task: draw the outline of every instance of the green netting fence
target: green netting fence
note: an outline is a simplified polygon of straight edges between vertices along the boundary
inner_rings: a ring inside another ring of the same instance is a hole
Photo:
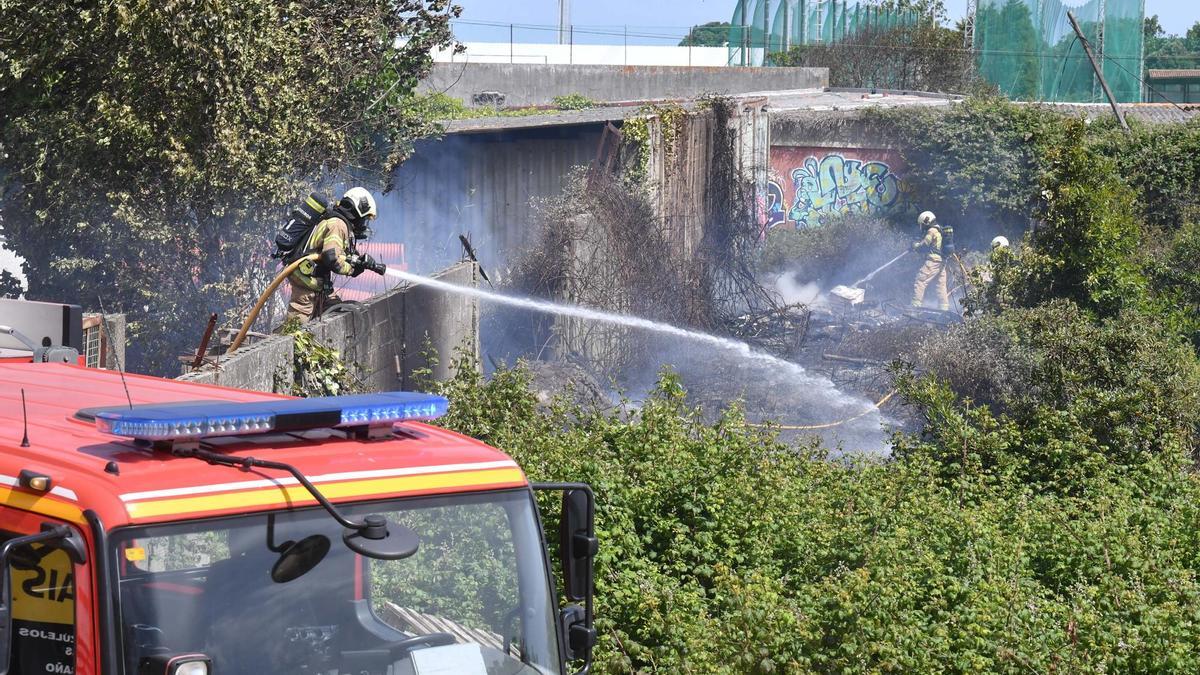
[[[851,41],[862,29],[882,30],[915,23],[920,15],[912,10],[896,10],[850,0],[738,0],[731,22],[728,39],[730,65],[763,65],[770,62],[769,54],[786,51],[793,46]]]
[[[1066,12],[1073,12],[1103,68],[1103,73],[1118,102],[1141,102],[1142,96],[1144,0],[1091,0],[1072,5],[1060,0],[978,0],[973,43],[978,74],[1013,99],[1072,102],[1103,102],[1105,98],[1083,48],[1070,25]],[[769,65],[770,55],[802,44],[854,42],[862,31],[876,32],[917,23],[921,16],[912,10],[898,10],[853,0],[737,0],[728,37],[729,65]]]
[[[1101,86],[1067,17],[1068,10],[1073,13],[1103,67],[1104,76],[1118,101],[1137,102],[1142,100],[1141,84],[1144,0],[1093,0],[1071,6],[1059,0],[979,0],[975,23],[974,44],[979,74],[1013,99],[1073,102],[1101,102],[1105,100]]]

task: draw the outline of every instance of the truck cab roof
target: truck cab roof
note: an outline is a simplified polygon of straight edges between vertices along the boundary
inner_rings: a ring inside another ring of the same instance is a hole
[[[83,524],[85,511],[94,510],[107,528],[312,505],[316,500],[285,472],[217,466],[100,432],[86,409],[197,401],[252,402],[287,399],[283,396],[132,374],[93,369],[70,364],[0,362],[0,497],[7,505]],[[253,457],[293,464],[333,503],[402,496],[437,494],[526,486],[528,482],[516,463],[502,452],[473,439],[420,422],[403,422],[396,424],[394,437],[377,441],[358,440],[341,431],[331,429],[210,439],[212,449],[234,457]],[[43,492],[22,485],[21,472],[49,476],[52,485]],[[22,447],[23,428],[27,423],[29,446]]]

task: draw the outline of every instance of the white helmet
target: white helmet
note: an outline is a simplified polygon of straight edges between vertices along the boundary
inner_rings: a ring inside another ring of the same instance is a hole
[[[1006,237],[1002,236],[995,236],[991,241],[991,249],[1005,248],[1009,247],[1009,241]]]
[[[377,216],[376,203],[369,191],[362,187],[353,187],[346,191],[342,199],[343,205],[347,207],[358,219],[373,218]]]
[[[931,211],[924,211],[918,216],[917,223],[922,227],[928,228],[936,224],[936,215]]]

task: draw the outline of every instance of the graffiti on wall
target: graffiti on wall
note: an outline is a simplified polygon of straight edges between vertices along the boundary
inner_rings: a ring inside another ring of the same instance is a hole
[[[874,157],[865,156],[856,151],[830,151],[776,146],[771,152],[772,175],[768,185],[765,203],[769,227],[788,226],[799,228],[815,227],[830,216],[854,213],[882,213],[904,206],[906,188],[895,167],[898,163],[886,152],[871,153]]]

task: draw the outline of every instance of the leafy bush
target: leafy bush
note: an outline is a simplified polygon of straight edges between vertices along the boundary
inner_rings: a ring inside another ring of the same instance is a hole
[[[1124,180],[1136,191],[1138,212],[1147,223],[1173,230],[1200,216],[1200,192],[1195,189],[1200,180],[1200,121],[1192,120],[1184,124],[1140,124],[1135,121],[1131,124],[1132,134],[1124,134],[1113,124],[1099,124],[1090,134],[1096,137],[1092,144],[1099,152],[1114,159]]]
[[[1200,350],[1200,225],[1190,223],[1185,225],[1166,241],[1165,251],[1149,263],[1150,282],[1157,299],[1156,305],[1162,321],[1192,341],[1194,347]]]
[[[362,391],[362,384],[356,375],[357,365],[345,363],[338,351],[324,344],[295,318],[290,318],[282,325],[280,332],[293,337],[293,382],[286,386],[288,394],[304,397],[332,396],[355,393]]]
[[[1022,431],[1000,450],[979,455],[987,467],[1001,463],[1000,455],[1011,455],[1021,466],[1015,467],[1023,481],[1076,485],[1071,475],[1101,472],[1106,466],[1133,467],[1160,456],[1194,449],[1200,422],[1200,365],[1188,345],[1150,315],[1130,312],[1096,323],[1071,302],[1058,300],[1030,309],[1012,310],[971,320],[926,340],[917,351],[917,363],[950,387],[958,399],[969,399],[965,411],[980,403],[1012,420]],[[951,416],[969,414],[963,411],[947,412],[951,403],[927,393],[923,400],[937,412],[925,429],[948,455],[942,459],[951,464],[959,461],[958,425],[945,423]]]
[[[0,107],[0,213],[8,248],[25,259],[29,298],[105,306],[128,316],[130,370],[158,373],[178,372],[177,355],[194,348],[197,315],[219,310],[231,319],[267,285],[274,262],[268,256],[271,236],[295,198],[310,191],[313,176],[361,180],[379,189],[414,141],[431,131],[431,122],[406,104],[431,66],[434,47],[456,48],[450,25],[462,9],[442,0],[287,2],[272,0],[183,0],[172,3],[117,1],[83,7],[64,2],[0,3],[0,88],[5,102]]]
[[[572,94],[560,95],[552,98],[552,102],[554,107],[560,110],[581,110],[598,106],[598,102],[591,98],[581,94],[574,93]]]
[[[640,408],[598,412],[561,403],[540,409],[522,370],[501,370],[486,382],[471,367],[458,367],[456,378],[438,386],[451,400],[451,412],[440,423],[500,447],[521,463],[531,480],[586,480],[597,490],[597,527],[601,545],[597,568],[598,672],[772,673],[777,672],[1040,672],[1057,671],[1188,672],[1200,667],[1200,621],[1198,487],[1168,448],[1133,467],[1100,463],[1093,472],[1065,471],[1060,476],[1072,489],[1045,490],[1025,484],[1018,468],[1024,453],[1044,442],[1046,457],[1069,442],[1096,451],[1100,443],[1085,431],[1072,431],[1072,413],[1046,415],[1036,426],[961,403],[951,390],[929,379],[908,379],[905,390],[926,413],[938,432],[922,438],[898,438],[896,460],[832,463],[811,449],[787,447],[745,422],[735,407],[711,424],[685,405],[679,382],[668,373]],[[1161,429],[1129,420],[1129,427],[1151,436]]]
[[[1082,146],[1083,122],[1067,123],[1063,144],[1047,150],[1038,211],[1040,222],[1026,246],[994,267],[994,281],[984,294],[984,305],[995,309],[1007,307],[1030,307],[1054,298],[1066,298],[1101,316],[1113,316],[1124,308],[1138,306],[1146,301],[1146,283],[1138,257],[1141,235],[1133,206],[1134,193],[1120,181],[1113,162]]]
[[[956,238],[964,244],[983,248],[997,234],[1012,236],[1026,229],[1037,202],[1040,177],[1046,173],[1049,148],[1060,146],[1064,132],[1064,118],[1058,113],[1042,107],[1014,104],[1000,97],[974,97],[945,109],[918,107],[868,109],[864,114],[900,148],[906,164],[906,181],[914,193],[921,195],[923,207],[935,211],[943,221],[955,224]]]

